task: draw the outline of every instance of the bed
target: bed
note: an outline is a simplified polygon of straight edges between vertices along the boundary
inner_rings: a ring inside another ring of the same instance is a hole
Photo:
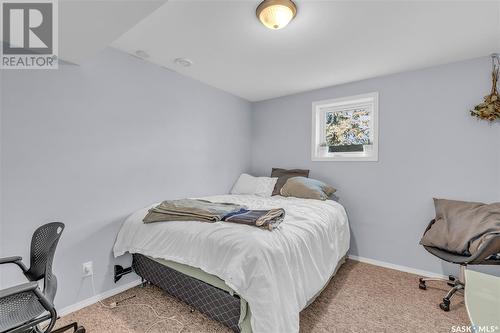
[[[133,267],[140,276],[207,313],[211,317],[224,323],[235,331],[248,332],[299,332],[299,312],[314,300],[342,264],[348,249],[350,236],[346,212],[340,203],[330,200],[324,201],[276,196],[266,198],[253,195],[221,195],[201,198],[215,202],[229,202],[245,205],[252,209],[285,208],[286,216],[278,230],[270,231],[250,226],[224,222],[211,223],[178,221],[143,224],[142,220],[150,206],[142,209],[131,215],[124,223],[118,235],[114,248],[114,257],[129,253],[133,254]]]

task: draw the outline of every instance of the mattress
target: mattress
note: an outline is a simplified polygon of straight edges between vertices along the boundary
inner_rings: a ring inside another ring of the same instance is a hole
[[[205,272],[219,277],[228,286],[247,301],[252,313],[251,322],[252,332],[299,332],[299,313],[318,292],[324,287],[349,248],[349,230],[347,218],[344,208],[336,201],[323,201],[276,196],[269,198],[246,195],[223,195],[202,198],[216,202],[229,202],[246,205],[251,209],[285,208],[286,216],[278,230],[270,231],[250,226],[223,222],[212,223],[189,221],[160,222],[146,225],[141,221],[150,206],[140,210],[130,216],[123,225],[115,242],[114,251],[115,257],[127,253],[139,253],[150,257],[168,260],[199,268]]]

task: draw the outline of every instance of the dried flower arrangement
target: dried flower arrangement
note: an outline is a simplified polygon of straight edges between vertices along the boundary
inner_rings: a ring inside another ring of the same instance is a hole
[[[484,97],[484,102],[477,105],[470,111],[471,115],[480,119],[487,120],[491,122],[500,119],[500,96],[497,89],[497,83],[499,78],[500,66],[500,59],[498,54],[491,54],[492,62],[492,86],[490,94]]]

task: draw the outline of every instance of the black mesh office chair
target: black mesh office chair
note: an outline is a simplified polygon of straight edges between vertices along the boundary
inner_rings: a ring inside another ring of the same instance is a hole
[[[466,284],[465,277],[465,270],[468,265],[500,265],[500,234],[487,240],[478,250],[473,256],[463,256],[448,252],[438,248],[428,246],[424,246],[425,249],[432,254],[443,260],[460,265],[459,277],[451,275],[447,279],[437,278],[419,278],[419,288],[425,290],[426,288],[426,281],[446,281],[452,288],[443,299],[443,302],[439,304],[440,308],[444,311],[449,311],[451,299],[457,291],[465,289]],[[424,234],[430,229],[435,220],[432,220],[427,227]]]
[[[0,264],[12,263],[18,266],[30,282],[12,287],[4,290],[0,290],[0,333],[60,333],[72,329],[76,333],[85,333],[85,329],[75,323],[53,330],[57,317],[57,313],[53,303],[57,288],[57,278],[52,272],[52,264],[56,248],[60,237],[65,227],[63,223],[53,222],[41,226],[34,232],[31,243],[30,260],[30,267],[28,268],[23,264],[21,256],[0,258]],[[38,281],[43,279],[43,293],[39,287]],[[41,323],[49,321],[44,328],[40,329]]]

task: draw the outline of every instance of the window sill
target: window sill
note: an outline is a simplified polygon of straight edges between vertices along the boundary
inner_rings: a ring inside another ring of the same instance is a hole
[[[350,153],[328,153],[323,155],[312,155],[311,158],[312,161],[350,161],[348,162],[355,161],[371,161],[375,162],[378,161],[378,156],[370,154],[354,153],[348,154]]]

